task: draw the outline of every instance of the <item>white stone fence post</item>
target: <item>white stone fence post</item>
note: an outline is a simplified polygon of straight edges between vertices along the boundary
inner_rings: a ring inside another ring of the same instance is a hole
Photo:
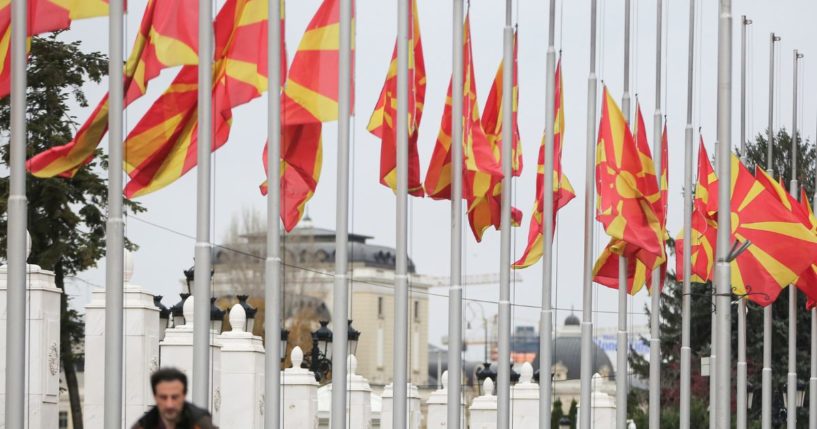
[[[288,428],[314,429],[318,428],[318,401],[317,396],[318,384],[315,379],[314,373],[301,367],[303,360],[303,350],[296,345],[291,352],[292,367],[284,370],[282,374],[282,384],[283,390],[281,411],[282,423],[281,428]]]

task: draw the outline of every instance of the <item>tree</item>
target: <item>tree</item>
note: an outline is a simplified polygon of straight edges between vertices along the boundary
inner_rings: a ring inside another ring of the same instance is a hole
[[[669,271],[660,307],[661,359],[661,389],[662,427],[672,428],[678,425],[680,361],[682,283],[677,281],[674,272]],[[709,379],[700,375],[700,358],[710,354],[711,310],[712,283],[698,284],[693,283],[691,289],[691,308],[692,400],[691,421],[692,427],[704,427],[708,426]],[[749,411],[749,421],[759,420],[761,411],[760,401],[763,331],[763,309],[750,302],[747,315],[747,370],[749,382],[753,385],[755,404]],[[776,398],[785,390],[787,366],[788,322],[788,291],[784,291],[772,306],[773,318],[773,346],[772,350],[773,394]],[[798,180],[800,185],[805,187],[808,195],[814,196],[815,161],[817,153],[809,143],[798,136]],[[775,137],[773,160],[774,174],[788,184],[791,177],[791,136],[782,128]],[[767,139],[765,134],[758,134],[753,142],[747,142],[744,162],[751,171],[756,166],[766,166]],[[798,329],[797,371],[802,380],[809,372],[809,348],[802,345],[809,344],[810,334],[809,329]],[[648,396],[641,394],[631,395],[629,414],[641,428],[640,421],[646,422],[646,414],[642,411]],[[636,375],[646,380],[649,376],[649,363],[642,357],[631,351],[630,363]],[[735,304],[732,308],[732,361],[737,362],[737,317]],[[810,319],[805,310],[798,312],[798,326],[809,326]],[[807,427],[805,410],[799,409],[798,427]],[[799,293],[798,309],[804,309],[805,300]],[[669,245],[671,253],[680,252],[670,239]],[[775,400],[774,404],[782,404],[782,400]]]
[[[58,178],[42,179],[28,176],[26,185],[28,201],[28,228],[33,242],[29,261],[55,273],[55,285],[64,291],[65,278],[95,266],[105,254],[105,227],[107,204],[107,180],[99,174],[109,166],[98,149],[95,158],[86,166],[79,169],[74,177],[69,179]],[[77,126],[76,118],[70,115],[70,103],[88,106],[82,87],[88,81],[99,83],[106,73],[108,64],[106,57],[98,52],[86,53],[80,50],[79,43],[65,43],[58,40],[58,34],[32,38],[28,68],[27,147],[29,156],[54,146],[69,142]],[[83,326],[76,313],[69,310],[67,294],[63,293],[61,300],[61,361],[68,388],[73,428],[82,429],[82,413],[76,375],[76,345],[84,339]],[[5,257],[7,241],[7,205],[9,193],[9,179],[0,177],[0,256]],[[0,101],[0,136],[8,141],[10,112],[9,99]],[[145,211],[140,204],[125,200],[125,208],[134,213]],[[8,144],[0,146],[0,155],[7,166],[9,162]],[[133,249],[133,244],[126,240],[126,247]]]

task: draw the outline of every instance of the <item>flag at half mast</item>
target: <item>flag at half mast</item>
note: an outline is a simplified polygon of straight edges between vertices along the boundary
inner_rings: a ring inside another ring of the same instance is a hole
[[[575,197],[575,193],[567,177],[563,173],[561,161],[564,134],[563,87],[560,60],[557,64],[555,72],[555,93],[553,157],[553,225],[555,233],[557,212],[566,205]],[[536,190],[535,199],[530,221],[527,245],[522,256],[514,263],[513,268],[525,268],[531,266],[541,259],[543,251],[544,213],[544,180],[545,146],[543,137],[539,149],[536,177]]]
[[[131,54],[126,63],[123,78],[125,107],[145,94],[149,82],[160,74],[163,69],[181,65],[193,65],[197,63],[198,39],[197,4],[196,0],[149,0],[147,4]],[[72,141],[64,145],[56,146],[36,155],[27,162],[27,167],[33,175],[38,177],[71,176],[92,158],[99,144],[108,130],[108,95],[107,93],[77,132]]]
[[[426,88],[426,75],[419,20],[416,0],[412,0],[410,14],[408,61],[408,107],[409,161],[408,188],[411,195],[422,197],[424,193],[420,175],[420,167],[418,149],[418,132],[423,112]],[[397,119],[397,41],[395,45],[384,86],[366,129],[381,140],[380,167],[380,183],[396,192],[397,186],[397,137],[396,133]]]
[[[618,256],[628,257],[628,293],[635,294],[645,283],[648,272],[659,267],[665,257],[664,250],[664,235],[661,210],[663,206],[658,180],[646,138],[646,132],[639,109],[637,130],[638,140],[634,139],[620,110],[605,86],[597,149],[596,174],[597,206],[596,217],[604,226],[611,239],[594,266],[594,281],[612,288],[620,287],[618,280]]]

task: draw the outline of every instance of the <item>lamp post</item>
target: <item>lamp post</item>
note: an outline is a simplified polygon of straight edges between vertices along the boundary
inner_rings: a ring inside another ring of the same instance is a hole
[[[217,334],[221,334],[222,333],[225,311],[219,308],[216,304],[216,298],[211,296],[210,300],[211,304],[210,309],[210,325],[211,331]]]
[[[177,328],[185,324],[185,320],[183,312],[183,306],[186,299],[191,295],[188,293],[179,293],[181,300],[170,308],[170,312],[173,320],[173,327]]]
[[[332,349],[331,345],[333,340],[333,333],[328,327],[328,321],[320,321],[320,326],[316,331],[312,333],[312,350],[310,362],[310,369],[315,375],[316,381],[320,382],[327,381],[327,374],[331,372],[332,364],[331,358],[332,356]]]
[[[246,314],[246,319],[245,332],[253,333],[254,326],[257,309],[249,305],[247,301],[249,297],[248,295],[237,295],[237,299],[244,310]]]
[[[559,429],[571,429],[572,422],[571,421],[569,417],[565,416],[559,420]]]
[[[159,310],[160,329],[159,332],[159,340],[161,341],[165,338],[165,333],[169,325],[170,311],[167,307],[163,305],[161,301],[164,296],[158,295],[153,298],[154,304]]]
[[[348,353],[355,356],[359,338],[361,334],[361,332],[355,329],[352,325],[352,320],[348,320],[347,334],[348,346]]]
[[[280,333],[280,345],[279,350],[280,354],[279,356],[282,363],[286,360],[287,355],[287,351],[289,332],[286,328],[281,328]]]
[[[807,384],[797,379],[796,388],[796,393],[794,406],[797,408],[802,407],[804,402],[806,392]],[[784,390],[783,393],[783,404],[786,409],[788,409],[788,392]]]
[[[478,381],[478,389],[482,389],[483,384],[484,380],[490,378],[495,384],[497,377],[498,373],[492,366],[491,362],[485,361],[482,366],[477,368],[475,374]],[[482,392],[482,394],[487,394],[492,392]]]

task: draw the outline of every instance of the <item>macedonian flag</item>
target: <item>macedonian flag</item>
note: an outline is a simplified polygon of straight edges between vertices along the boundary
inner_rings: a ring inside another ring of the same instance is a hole
[[[662,237],[666,238],[665,222],[666,216],[666,177],[667,171],[666,126],[662,135],[662,173],[660,178],[656,173],[652,156],[647,137],[646,127],[640,105],[636,105],[635,147],[637,151],[641,170],[636,175],[637,181],[641,183],[642,194],[657,217],[661,228]],[[627,289],[629,294],[635,294],[646,284],[650,286],[651,278],[649,274],[657,264],[660,268],[660,276],[663,280],[666,269],[666,256],[662,239],[660,247],[660,254],[656,255],[633,249],[639,256],[627,258]],[[594,266],[594,281],[611,288],[618,288],[619,257],[628,250],[628,241],[621,239],[613,239],[605,248]]]
[[[411,195],[420,197],[424,195],[422,183],[420,179],[420,167],[417,143],[419,126],[421,121],[424,105],[426,86],[426,74],[416,0],[411,1],[409,36],[408,79],[409,84],[408,97],[408,108],[409,160],[408,188]],[[397,112],[397,42],[394,49],[385,83],[367,128],[369,132],[381,139],[380,170],[380,183],[396,192],[397,186],[397,138],[396,134]]]
[[[468,14],[465,20],[464,35],[463,118],[461,119],[463,124],[463,197],[467,199],[482,197],[489,193],[492,179],[503,178],[498,155],[493,150],[482,126],[477,96],[471,41],[470,20]],[[447,98],[440,129],[424,183],[426,194],[434,199],[451,199],[451,155],[452,105],[452,79],[449,85]],[[483,173],[478,175],[470,174],[475,172]]]
[[[193,0],[149,0],[130,56],[125,66],[123,81],[125,94],[124,107],[141,97],[146,92],[149,81],[158,76],[163,69],[181,65],[192,65],[198,62],[198,43],[197,2]],[[108,95],[106,94],[91,115],[79,129],[71,142],[64,145],[51,148],[33,157],[27,164],[28,169],[37,177],[71,176],[93,156],[94,152],[108,130]]]
[[[564,113],[562,108],[564,95],[561,72],[561,61],[558,62],[555,73],[555,104],[553,160],[554,169],[553,174],[553,224],[555,233],[556,216],[559,210],[566,205],[575,197],[575,193],[566,175],[563,174],[561,162],[562,144],[564,133]],[[543,218],[544,208],[544,179],[545,147],[543,138],[540,144],[537,166],[536,181],[536,195],[531,217],[527,245],[522,256],[514,263],[513,268],[526,268],[536,263],[542,256],[544,245],[543,240],[544,222]]]
[[[339,24],[339,0],[324,0],[310,22],[302,38],[287,75],[287,79],[282,99],[283,129],[281,159],[281,192],[282,206],[281,217],[288,232],[295,227],[303,215],[306,204],[315,192],[320,174],[322,162],[322,146],[321,135],[322,123],[338,119]],[[266,193],[266,183],[261,185],[261,192]],[[353,100],[350,103],[350,109],[355,105]]]
[[[28,26],[27,30],[28,36],[32,36],[44,33],[67,29],[74,20],[108,15],[108,2],[104,0],[28,0]],[[10,87],[10,78],[11,4],[11,0],[0,0],[0,98],[9,95]]]
[[[739,255],[731,264],[731,282],[734,293],[745,296],[760,305],[765,306],[773,302],[784,287],[795,282],[798,277],[811,266],[812,262],[817,258],[817,237],[760,182],[754,178],[733,153],[731,157],[731,220],[732,240],[740,244],[750,242],[747,250]],[[710,204],[717,182],[711,181],[709,190]],[[797,253],[790,250],[797,249]]]
[[[816,236],[817,224],[805,193],[801,189],[801,201],[799,201],[786,191],[786,189],[763,169],[756,167],[755,172],[755,177],[765,188],[769,192],[808,229],[811,234]],[[812,263],[807,269],[800,274],[797,280],[794,284],[811,300],[817,300],[817,267]]]
[[[125,194],[129,197],[141,196],[160,189],[176,180],[196,165],[197,159],[198,99],[197,66],[185,66],[166,92],[159,98],[131,132],[125,144],[125,166],[131,180],[126,187]],[[232,119],[232,109],[257,97],[267,89],[267,62],[265,44],[267,40],[267,3],[263,0],[229,0],[222,8],[215,22],[215,62],[213,68],[212,109],[213,133],[212,151],[218,149],[228,140]]]
[[[637,260],[644,264],[644,273],[658,267],[662,261],[663,254],[664,231],[655,205],[661,205],[659,188],[647,141],[640,144],[634,139],[620,110],[605,86],[596,161],[597,218],[604,226],[611,240],[606,249],[597,261],[594,268],[594,280],[609,287],[618,288],[617,272],[618,260],[613,255],[624,255],[633,260],[633,276],[638,275],[634,264]],[[636,278],[628,289],[630,293],[635,293],[644,282]],[[601,269],[606,266],[615,268],[615,276]]]
[[[499,231],[501,224],[501,210],[502,176],[492,176],[488,173],[465,171],[467,183],[479,183],[485,180],[490,180],[490,189],[484,196],[468,198],[468,209],[467,213],[471,229],[477,241],[480,242],[485,231],[492,226]],[[501,161],[502,150],[503,90],[503,62],[501,62],[488,97],[481,121],[489,145],[495,157]],[[513,137],[512,152],[512,175],[518,177],[521,173],[523,163],[522,159],[520,135],[518,127],[518,100],[519,90],[518,86],[517,47],[517,34],[514,38],[513,60],[514,64],[512,101],[512,133]],[[522,217],[522,212],[514,207],[511,207],[511,221],[513,226],[520,226]]]

